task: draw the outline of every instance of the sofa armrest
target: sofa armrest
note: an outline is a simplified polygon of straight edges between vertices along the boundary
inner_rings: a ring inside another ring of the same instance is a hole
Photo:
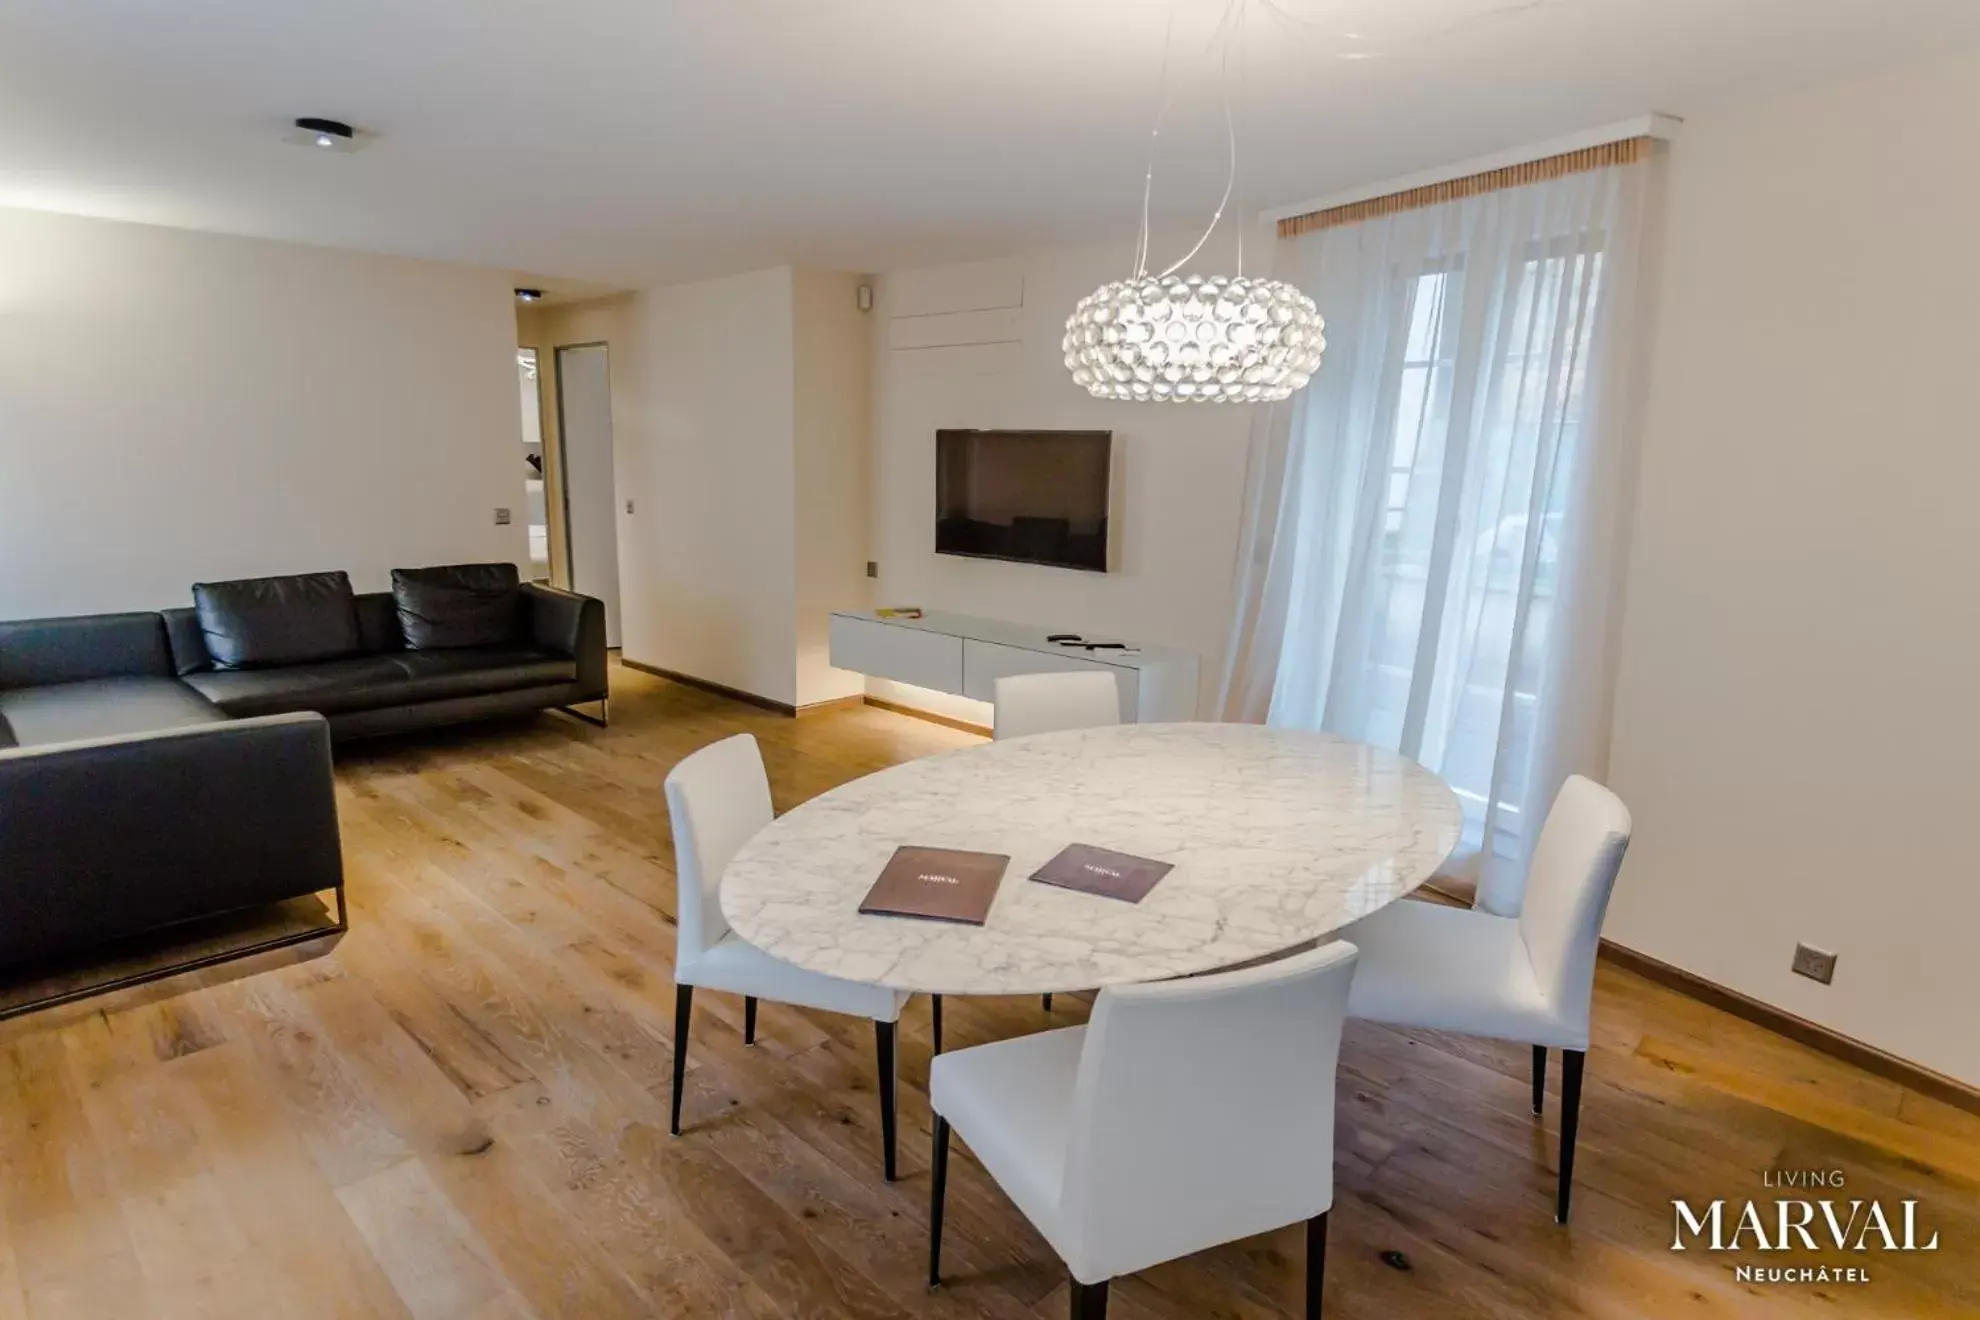
[[[117,939],[177,923],[337,888],[344,878],[326,719],[308,712],[201,725],[181,729],[0,750],[0,965],[74,954]]]
[[[604,606],[599,599],[531,582],[521,587],[528,610],[528,627],[534,643],[543,648],[573,658],[577,663],[577,682],[583,693],[576,700],[597,700],[607,696],[607,666]]]

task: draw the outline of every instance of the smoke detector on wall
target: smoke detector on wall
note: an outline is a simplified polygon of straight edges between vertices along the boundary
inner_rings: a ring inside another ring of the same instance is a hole
[[[366,140],[350,125],[340,121],[317,117],[300,117],[293,121],[292,127],[284,133],[285,140],[297,145],[302,145],[325,151],[347,153],[359,150]]]

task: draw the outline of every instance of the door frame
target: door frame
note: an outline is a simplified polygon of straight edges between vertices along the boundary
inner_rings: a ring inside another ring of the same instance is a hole
[[[565,581],[558,585],[571,590],[576,578],[574,549],[569,501],[568,469],[565,446],[565,401],[563,353],[568,349],[598,348],[606,352],[605,371],[609,408],[611,374],[610,345],[606,339],[554,345],[552,352],[556,381],[557,440],[555,461],[558,469],[558,485],[561,535]]]

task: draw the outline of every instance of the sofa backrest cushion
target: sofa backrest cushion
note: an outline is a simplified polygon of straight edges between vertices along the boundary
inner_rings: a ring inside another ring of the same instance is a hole
[[[193,594],[204,645],[216,669],[238,669],[334,658],[358,652],[361,640],[350,582],[343,571],[194,584]]]
[[[164,625],[158,614],[146,612],[48,618],[0,623],[0,688],[22,688],[117,677],[170,677],[174,673]]]
[[[354,598],[362,649],[366,653],[398,652],[405,650],[405,642],[400,630],[395,599],[390,591],[359,593]]]
[[[399,625],[408,650],[494,645],[519,639],[522,629],[521,591],[517,567],[509,562],[392,570],[392,583]]]
[[[404,645],[399,629],[394,599],[390,592],[355,593],[353,600],[359,635],[359,651],[365,655],[403,651]],[[162,610],[174,665],[179,677],[213,671],[214,665],[207,651],[196,608],[188,606]]]
[[[197,609],[190,606],[169,608],[160,612],[167,633],[172,662],[177,675],[181,677],[194,673],[210,670],[213,666],[206,649]]]

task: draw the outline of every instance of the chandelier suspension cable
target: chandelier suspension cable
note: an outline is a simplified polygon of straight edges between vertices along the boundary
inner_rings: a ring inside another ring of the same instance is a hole
[[[1232,0],[1219,27],[1222,45],[1220,56],[1220,79],[1222,91],[1224,124],[1226,129],[1228,162],[1225,188],[1206,228],[1196,242],[1182,257],[1160,272],[1157,278],[1164,278],[1173,274],[1197,255],[1215,231],[1223,217],[1233,194],[1238,170],[1237,140],[1231,102],[1229,73],[1231,46],[1235,35],[1241,33],[1244,0]]]
[[[1158,89],[1161,96],[1157,114],[1151,127],[1146,153],[1142,213],[1131,279],[1138,279],[1145,275],[1150,241],[1150,217],[1154,166],[1160,127],[1175,96],[1175,90],[1170,81],[1170,69],[1176,8],[1181,0],[1171,0],[1165,25],[1163,52]]]
[[[1246,123],[1247,51],[1245,24],[1249,11],[1240,9],[1236,34],[1238,70],[1237,74],[1236,119],[1239,124]],[[1247,211],[1246,192],[1240,176],[1237,193],[1238,206],[1237,237],[1237,277],[1242,279],[1244,274],[1244,249]],[[1227,76],[1225,89],[1227,124],[1231,118],[1231,93]],[[1233,171],[1236,175],[1236,136],[1233,130],[1232,139]]]
[[[1163,96],[1150,132],[1145,161],[1143,206],[1131,280],[1147,276],[1152,234],[1151,215],[1153,177],[1160,129],[1187,76],[1171,80],[1175,12],[1179,0],[1172,0],[1165,30],[1161,79]],[[1235,136],[1229,113],[1228,55],[1233,25],[1241,16],[1245,0],[1228,0],[1224,10],[1203,49],[1204,56],[1221,48],[1227,135],[1232,177],[1235,178]],[[1202,240],[1179,262],[1162,272],[1163,277],[1170,274],[1199,250],[1209,235],[1207,230]],[[1211,223],[1212,230],[1231,196],[1228,180],[1225,194]]]

